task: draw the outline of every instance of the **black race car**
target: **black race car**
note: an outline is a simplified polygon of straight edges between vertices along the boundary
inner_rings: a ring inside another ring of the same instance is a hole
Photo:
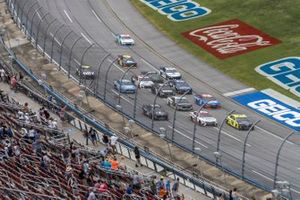
[[[165,85],[157,83],[156,83],[151,87],[151,91],[153,94],[157,94],[160,97],[166,97],[175,95],[175,91],[174,90],[171,86],[167,84]],[[159,92],[160,87],[161,89]],[[162,85],[162,89],[161,87]]]
[[[95,77],[95,72],[93,71],[91,66],[87,65],[82,65],[80,69],[80,67],[76,69],[76,75],[85,79],[94,79]]]
[[[123,67],[137,67],[137,63],[133,58],[132,56],[124,54],[125,55],[119,55],[118,58],[118,64]]]
[[[146,104],[142,106],[143,112],[143,114],[152,119],[152,115],[154,120],[168,120],[168,113],[162,109],[160,105],[156,104],[155,105],[154,107],[153,104]]]

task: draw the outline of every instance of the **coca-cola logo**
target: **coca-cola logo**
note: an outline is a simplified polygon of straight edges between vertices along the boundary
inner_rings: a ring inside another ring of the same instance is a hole
[[[241,54],[258,49],[263,48],[277,44],[281,42],[281,41],[266,34],[257,29],[254,28],[245,23],[240,21],[241,20],[234,19],[210,26],[201,28],[195,30],[182,33],[182,35],[207,51],[211,53],[217,57],[223,59]]]

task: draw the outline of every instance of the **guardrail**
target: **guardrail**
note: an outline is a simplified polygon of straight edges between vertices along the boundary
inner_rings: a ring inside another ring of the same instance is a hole
[[[115,65],[116,60],[98,44],[93,44],[84,37],[79,35],[72,31],[70,27],[66,27],[40,6],[36,0],[23,1],[23,5],[20,0],[6,0],[8,6],[14,20],[19,27],[23,31],[34,46],[53,62],[68,74],[68,76],[80,83],[84,82],[81,75],[77,81],[71,74],[71,66],[80,70],[83,63],[96,67],[97,71],[97,75],[106,74],[105,81],[105,86],[107,82],[107,76],[112,66]],[[257,170],[246,158],[246,147],[243,151],[243,160],[225,152],[220,147],[221,139],[220,138],[222,125],[219,130],[218,143],[217,147],[212,147],[212,153],[214,149],[222,154],[222,162],[218,159],[213,159],[206,155],[202,154],[201,157],[211,164],[220,168],[230,174],[246,181],[258,187],[268,191],[272,190],[272,186],[260,183],[250,175],[252,170]],[[159,133],[158,126],[153,129],[134,117],[134,113],[126,112],[118,110],[115,104],[106,101],[106,88],[104,88],[104,92],[98,91],[99,83],[91,82],[94,88],[86,91],[100,99],[107,105],[119,112],[121,112],[128,118],[132,118],[140,125],[147,130],[157,133]],[[180,148],[190,152],[195,153],[195,150],[180,143],[180,139],[175,140],[172,133],[172,137],[167,135],[166,140],[175,144]],[[240,169],[229,167],[230,162],[241,164],[241,168]],[[63,102],[70,103],[67,99],[60,95],[63,101]],[[263,176],[273,177],[273,174],[264,173]],[[46,87],[42,85],[46,91],[53,90]],[[247,143],[247,138],[243,142],[245,148]],[[94,58],[96,54],[101,59],[99,60]],[[274,163],[276,169],[278,166],[278,162]],[[105,74],[104,72],[100,73],[101,69],[103,71],[106,66]],[[196,139],[194,136],[192,143],[194,144]],[[206,143],[198,137],[198,141]],[[248,171],[248,175],[244,172]],[[276,179],[274,175],[274,183]],[[102,76],[102,81],[105,79]],[[80,51],[76,49],[83,49]],[[128,72],[127,70],[123,75]],[[47,41],[50,45],[47,45]],[[278,151],[279,156],[280,151]]]

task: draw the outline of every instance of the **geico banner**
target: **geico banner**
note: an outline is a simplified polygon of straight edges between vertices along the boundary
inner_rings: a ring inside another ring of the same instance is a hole
[[[241,104],[250,108],[263,115],[284,125],[297,131],[300,131],[300,110],[299,110],[284,103],[264,93],[260,92],[256,92],[254,93],[246,94],[234,97],[233,98],[233,99]]]
[[[287,57],[281,59],[266,63],[259,66],[255,69],[257,72],[284,88],[291,91],[293,93],[298,96],[300,96],[300,57]]]
[[[210,13],[212,11],[204,7],[201,7],[198,3],[194,2],[191,0],[139,0],[142,2],[153,9],[158,11],[159,13],[163,15],[167,15],[168,18],[173,21],[183,21],[193,19],[204,16]]]

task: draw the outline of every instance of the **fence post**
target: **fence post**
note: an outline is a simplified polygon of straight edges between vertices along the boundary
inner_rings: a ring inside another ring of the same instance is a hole
[[[34,2],[36,3],[32,4],[28,10],[26,16],[27,14],[26,21],[25,30],[25,34],[27,37],[26,30],[27,28],[27,34],[29,30],[28,29],[28,23],[29,19],[28,15],[30,10],[37,4],[38,4],[38,2]]]
[[[23,20],[23,16],[25,7],[28,2],[31,2],[29,0],[27,2],[26,0],[21,10],[21,23]],[[37,3],[36,1],[35,3]],[[27,24],[26,25],[27,27]]]
[[[98,90],[98,86],[100,77],[100,72],[102,65],[106,59],[107,58],[111,55],[110,53],[106,55],[101,61],[97,70],[96,85],[94,89],[94,91],[95,95]]]
[[[227,116],[228,116],[234,112],[236,111],[234,110],[231,111],[227,114],[226,115],[221,124],[219,128],[217,142],[217,152],[219,152],[220,142],[221,130],[226,120]]]
[[[123,74],[120,80],[121,80],[121,84],[120,88],[118,92],[118,104],[121,105],[120,103],[121,101],[120,102],[121,96],[121,89],[123,82],[123,80],[126,75],[133,67],[133,65],[131,65]]]
[[[242,179],[244,179],[244,175],[245,161],[245,157],[246,151],[247,141],[251,131],[253,130],[256,125],[256,124],[260,122],[260,120],[257,120],[256,122],[252,124],[248,131],[244,141],[243,147],[243,151],[242,164]]]
[[[69,56],[68,67],[68,78],[70,78],[70,74],[71,64],[71,60],[74,46],[76,45],[78,41],[79,41],[84,37],[82,36],[81,36],[77,38],[77,41],[76,39],[72,45]]]
[[[63,46],[66,39],[73,31],[72,30],[66,35],[65,36],[63,39],[62,44],[61,42],[60,54],[59,65],[59,69],[61,69],[62,56],[63,52]]]
[[[59,31],[59,30],[66,25],[62,24],[63,25],[59,26],[55,32],[52,37],[51,48],[50,59],[51,63],[53,59],[53,52],[54,40],[56,36],[56,35]]]
[[[40,20],[38,24],[37,31],[36,43],[35,48],[37,48],[39,39],[40,26],[41,22],[45,19],[46,16],[50,14],[51,13],[46,13]]]
[[[282,142],[279,147],[277,152],[275,164],[274,178],[273,185],[273,189],[277,188],[276,187],[276,185],[278,170],[278,165],[280,153],[282,148],[284,144],[292,135],[296,133],[296,132],[293,131],[287,135]]]
[[[40,6],[39,8],[35,10],[33,15],[31,19],[31,23],[29,37],[30,35],[30,40],[32,40],[32,35],[33,31],[32,33],[33,25],[33,21],[35,16],[42,7]]]
[[[106,90],[107,84],[108,74],[110,70],[113,65],[118,59],[117,57],[115,60],[113,60],[109,66],[107,72],[106,70],[105,78],[104,93],[104,100],[106,100]]]
[[[84,52],[81,57],[80,66],[80,73],[79,80],[79,84],[81,84],[82,78],[82,67],[84,59],[85,56],[89,49],[93,47],[95,44],[94,42],[93,44],[92,44],[86,48]]]
[[[197,123],[198,125],[197,121],[197,118],[201,111],[205,106],[207,103],[208,102],[206,102],[202,104],[198,110],[196,115],[196,119],[195,119],[196,121],[194,122],[193,135],[192,148],[194,154],[195,152],[195,143],[196,135]],[[193,120],[192,118],[191,120]]]
[[[45,32],[46,34],[44,35],[44,39],[43,43],[44,41],[43,48],[43,57],[45,54],[46,48],[45,50],[46,46],[46,41],[48,33],[48,31],[52,24],[56,21],[58,20],[56,19],[55,19],[51,21],[48,26]]]

